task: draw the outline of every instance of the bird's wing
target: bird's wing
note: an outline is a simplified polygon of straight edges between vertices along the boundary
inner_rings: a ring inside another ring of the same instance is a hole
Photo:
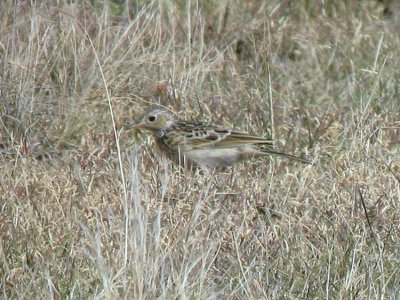
[[[181,127],[179,131],[184,134],[184,140],[181,141],[193,149],[210,148],[223,148],[236,147],[249,144],[258,144],[271,145],[273,144],[272,140],[249,135],[249,134],[224,128],[224,127],[207,123],[194,123],[188,124],[184,123]]]
[[[256,144],[261,145],[273,145],[273,141],[270,139],[263,138],[255,136],[250,135],[246,133],[237,131],[230,131],[229,135],[225,137],[225,139],[221,141],[222,146],[228,145],[226,146],[233,145]]]

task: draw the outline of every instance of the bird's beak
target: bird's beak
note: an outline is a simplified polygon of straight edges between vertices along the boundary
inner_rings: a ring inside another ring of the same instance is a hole
[[[131,128],[136,129],[140,129],[145,127],[145,124],[143,123],[138,123],[132,126],[134,127]]]

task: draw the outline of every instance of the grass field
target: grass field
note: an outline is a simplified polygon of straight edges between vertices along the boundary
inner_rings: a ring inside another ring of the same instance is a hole
[[[245,0],[205,1],[99,1],[6,1],[0,6],[0,299],[400,299],[400,8],[395,1],[320,0],[278,1]],[[251,160],[219,172],[207,173],[181,170],[157,154],[150,135],[138,133],[130,128],[144,111],[155,104],[174,110],[182,119],[207,119],[257,135],[275,138],[277,150],[311,159],[313,164],[307,165],[277,157]]]

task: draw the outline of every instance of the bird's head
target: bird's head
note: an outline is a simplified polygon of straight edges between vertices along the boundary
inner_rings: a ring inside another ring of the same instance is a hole
[[[172,113],[159,109],[154,109],[150,111],[145,113],[144,113],[140,119],[139,123],[135,124],[132,128],[142,129],[146,129],[154,132],[161,131],[165,130],[171,127],[174,123],[176,119]]]

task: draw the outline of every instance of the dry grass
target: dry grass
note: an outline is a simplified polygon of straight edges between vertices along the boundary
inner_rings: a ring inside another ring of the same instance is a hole
[[[0,5],[0,168],[0,297],[10,299],[116,299],[398,299],[400,295],[400,170],[398,145],[400,140],[399,91],[400,50],[398,8],[389,1],[137,1],[92,1],[35,1],[9,1]],[[154,104],[162,105],[189,118],[205,118],[261,135],[274,135],[280,150],[313,158],[312,166],[276,159],[243,163],[220,173],[208,174],[183,172],[157,156],[146,136],[128,130],[142,110]]]

